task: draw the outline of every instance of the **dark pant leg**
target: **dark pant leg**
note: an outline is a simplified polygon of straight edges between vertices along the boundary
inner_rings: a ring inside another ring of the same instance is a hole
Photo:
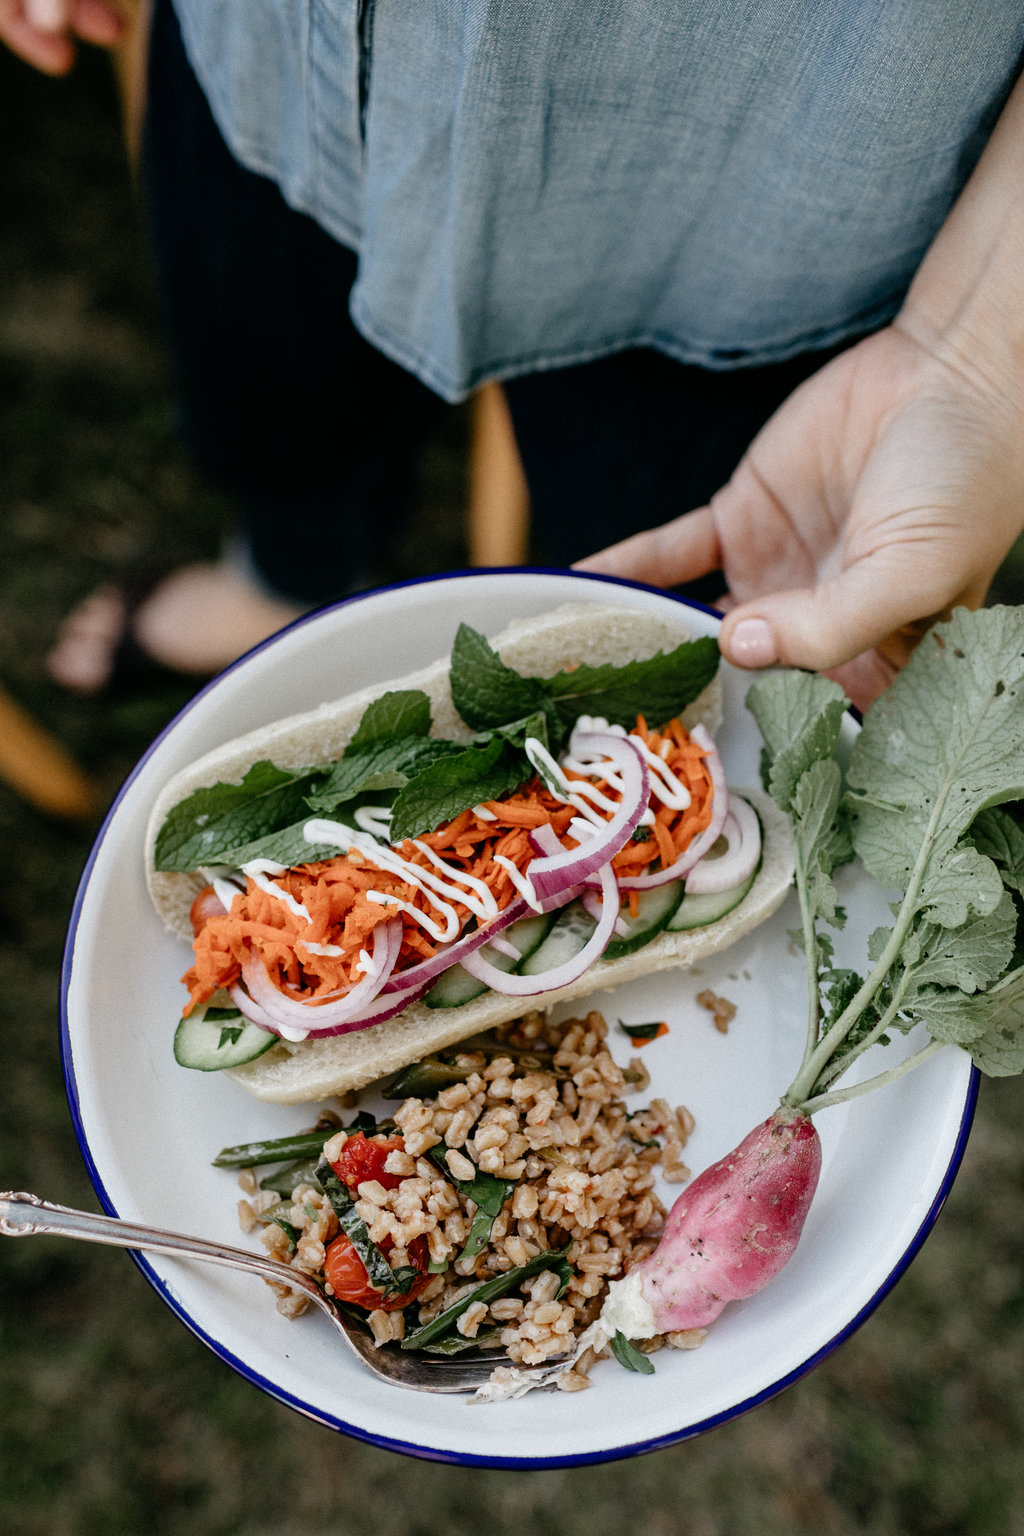
[[[327,600],[363,581],[388,573],[388,548],[409,504],[414,451],[440,403],[424,386],[365,342],[349,320],[348,301],[357,259],[309,218],[290,209],[274,182],[243,169],[228,151],[188,62],[170,0],[159,0],[154,21],[143,169],[156,261],[177,375],[184,436],[202,468],[238,502],[245,539],[259,575],[281,595],[307,605]]]
[[[705,502],[726,483],[756,432],[792,390],[835,353],[808,354],[778,365],[718,373],[680,364],[654,351],[632,350],[597,362],[512,381],[505,388],[530,490],[534,539],[539,559],[563,566],[634,533],[659,525]],[[721,580],[711,577],[701,595],[721,590]]]

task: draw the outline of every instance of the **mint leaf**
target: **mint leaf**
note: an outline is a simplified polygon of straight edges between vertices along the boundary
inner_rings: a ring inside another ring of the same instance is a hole
[[[434,830],[443,823],[453,819],[469,806],[509,794],[527,779],[532,771],[523,754],[497,733],[484,746],[469,746],[459,753],[426,767],[400,791],[392,807],[391,838],[394,843]]]
[[[305,839],[304,830],[312,814],[306,809],[299,820],[246,843],[226,849],[222,862],[238,868],[255,860],[270,860],[289,869],[337,856],[340,851],[335,844],[312,844]]]
[[[344,804],[363,794],[379,794],[402,789],[410,780],[432,763],[464,751],[465,745],[422,735],[415,735],[367,743],[361,747],[351,745],[307,800],[310,811],[318,815],[331,816]]]
[[[541,712],[551,721],[553,712],[548,692],[540,679],[526,678],[504,664],[484,636],[464,623],[460,623],[452,651],[449,682],[454,705],[461,717],[473,730],[487,730]]]
[[[582,665],[549,678],[525,677],[503,663],[484,636],[463,623],[459,628],[452,654],[450,685],[455,706],[462,718],[475,730],[494,728],[530,714],[543,713],[548,723],[548,733],[555,750],[581,715],[601,716],[613,723],[632,728],[639,713],[653,725],[660,726],[684,710],[703,690],[715,675],[720,660],[717,643],[708,636],[682,643],[672,651],[622,664]]]
[[[154,860],[156,870],[189,872],[201,866],[232,863],[232,851],[296,820],[304,812],[307,796],[320,781],[323,770],[305,769],[294,772],[283,771],[264,759],[250,767],[240,785],[222,783],[199,789],[171,809],[157,837]]]
[[[429,697],[420,690],[395,690],[385,694],[368,705],[348,746],[347,752],[405,737],[428,735],[431,724],[431,710]]]
[[[582,665],[549,678],[545,683],[564,727],[569,730],[582,714],[605,718],[611,723],[631,729],[641,713],[652,727],[659,728],[684,711],[715,677],[720,659],[717,643],[712,637],[701,637],[654,656],[621,664]]]

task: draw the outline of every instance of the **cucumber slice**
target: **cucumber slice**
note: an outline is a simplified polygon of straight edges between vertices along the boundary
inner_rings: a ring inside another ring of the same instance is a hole
[[[262,1055],[276,1043],[277,1036],[247,1021],[241,1013],[220,1009],[210,1009],[197,1012],[180,1021],[175,1033],[173,1045],[175,1059],[182,1066],[202,1071],[213,1071],[239,1066]]]
[[[719,893],[698,895],[685,894],[675,913],[666,924],[666,931],[673,932],[684,931],[708,925],[720,919],[735,907],[747,895],[753,884],[757,874],[757,869],[737,885]]]
[[[635,917],[628,916],[628,906],[624,904],[620,916],[620,921],[627,931],[623,934],[614,934],[601,958],[615,959],[632,953],[649,943],[670,924],[684,898],[684,884],[682,880],[673,880],[662,885],[639,892],[637,898],[637,913]]]
[[[560,912],[547,937],[518,968],[520,975],[537,975],[558,967],[579,953],[593,933],[597,925],[578,901],[574,901]]]
[[[487,959],[500,970],[509,972],[522,968],[523,960],[533,954],[552,929],[557,913],[544,913],[523,918],[506,929],[504,936],[521,953],[519,961],[487,947]],[[487,985],[469,974],[460,963],[443,972],[423,1000],[430,1008],[446,1008],[462,1006],[488,990]]]

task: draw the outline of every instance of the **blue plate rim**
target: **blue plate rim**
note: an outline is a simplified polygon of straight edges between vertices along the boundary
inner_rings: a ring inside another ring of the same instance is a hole
[[[142,1254],[131,1252],[131,1258],[168,1308],[214,1354],[253,1386],[314,1422],[378,1448],[442,1464],[503,1470],[557,1470],[601,1464],[651,1453],[692,1440],[759,1407],[802,1379],[832,1354],[862,1326],[899,1281],[921,1249],[949,1195],[964,1156],[977,1105],[981,1073],[972,1065],[955,1144],[938,1190],[914,1237],[893,1269],[857,1314],[837,1333],[797,1368],[736,1405],[676,1432],[604,1450],[540,1458],[481,1455],[423,1446],[370,1432],[325,1412],[282,1389],[243,1361],[197,1324]],[[597,573],[544,566],[498,566],[456,570],[415,577],[360,592],[308,612],[244,654],[193,695],[151,742],[119,789],[93,842],[75,893],[61,965],[59,1042],[65,1090],[76,1141],[95,1193],[107,1215],[119,1216],[89,1147],[75,1079],[68,1006],[76,934],[91,874],[114,817],[139,774],[170,732],[225,677],[287,633],[328,613],[385,593],[460,577],[519,574],[571,577],[650,592],[719,619],[722,613],[714,607],[649,584]]]

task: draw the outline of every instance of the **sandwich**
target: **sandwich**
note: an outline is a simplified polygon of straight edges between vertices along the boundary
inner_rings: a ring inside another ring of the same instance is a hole
[[[451,655],[389,686],[361,691],[227,742],[173,777],[152,806],[145,851],[149,895],[166,927],[194,950],[174,1053],[183,1066],[225,1071],[257,1099],[290,1104],[345,1094],[515,1018],[668,968],[686,969],[750,932],[783,902],[793,875],[789,822],[756,787],[733,791],[712,739],[722,716],[717,644],[687,632],[685,609],[677,619],[606,605],[574,604],[514,624],[493,639],[459,625]]]

